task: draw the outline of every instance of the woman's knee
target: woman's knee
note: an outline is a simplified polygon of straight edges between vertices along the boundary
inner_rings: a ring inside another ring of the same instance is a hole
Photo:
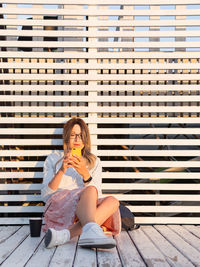
[[[98,195],[98,193],[96,187],[92,185],[88,185],[90,186],[87,186],[84,190],[82,194],[93,195],[99,196]]]
[[[108,196],[107,198],[114,208],[115,206],[116,210],[119,206],[119,200],[116,198],[112,196]]]

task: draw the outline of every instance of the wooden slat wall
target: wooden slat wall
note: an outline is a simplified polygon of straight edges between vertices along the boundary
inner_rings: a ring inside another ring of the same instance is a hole
[[[0,7],[0,162],[0,224],[27,223],[29,216],[38,216],[44,210],[40,195],[43,163],[47,155],[56,148],[62,150],[62,126],[69,118],[77,116],[83,118],[88,123],[92,137],[92,151],[101,158],[103,165],[103,191],[105,195],[112,194],[125,203],[135,214],[137,223],[146,224],[166,223],[191,224],[200,224],[200,152],[200,120],[199,116],[200,90],[199,76],[200,62],[200,0],[103,0],[99,1],[77,0],[2,0]]]

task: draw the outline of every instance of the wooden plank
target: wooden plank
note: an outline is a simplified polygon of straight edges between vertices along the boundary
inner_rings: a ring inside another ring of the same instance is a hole
[[[188,4],[188,0],[184,0],[180,2],[180,0],[135,0],[134,2],[131,0],[101,0],[101,5],[125,5],[123,6],[130,5],[136,6],[139,5],[180,5]],[[57,4],[74,5],[72,4],[80,5],[84,5],[86,4],[90,6],[91,5],[98,5],[100,1],[96,0],[93,0],[92,4],[90,1],[86,0],[75,0],[77,1],[69,0],[70,1],[63,0],[58,0],[60,1],[54,0],[37,0],[33,2],[35,3],[33,4]],[[18,4],[19,2],[18,0],[3,0],[0,2],[5,3],[14,3]],[[20,3],[25,4],[32,4],[33,0],[20,0],[20,2]],[[189,4],[199,4],[199,0],[190,0]]]
[[[121,262],[118,254],[118,250],[115,248],[111,248],[113,249],[97,249],[97,265],[100,267],[109,266],[122,267],[122,263]],[[108,238],[112,238],[114,237],[110,237]]]
[[[176,123],[180,124],[185,123],[191,124],[196,123],[200,123],[200,118],[196,116],[192,117],[148,117],[136,118],[132,117],[128,118],[127,117],[123,117],[123,119],[119,117],[117,118],[113,117],[105,118],[107,117],[101,118],[95,118],[92,122],[91,119],[85,118],[84,119],[87,123],[101,123],[110,124],[115,123],[128,124],[126,123],[133,124],[151,123],[154,124],[161,123],[165,124]],[[1,119],[1,123],[22,123],[26,124],[35,123],[40,124],[38,125],[45,123],[52,123],[56,124],[63,123],[63,124],[69,119],[65,117],[45,117],[28,116],[24,117],[20,116],[18,117],[2,117]],[[154,142],[158,140],[156,139],[155,138]]]
[[[42,213],[44,211],[44,207],[42,206],[1,206],[0,208],[0,212],[5,213],[16,213],[14,212],[19,213],[17,212],[22,213]]]
[[[186,85],[188,84],[182,85],[169,85],[165,84],[167,85],[140,85],[142,86],[134,85],[120,85],[122,86],[115,85],[117,86],[109,85],[98,85],[94,87],[90,85],[68,85],[68,89],[69,91],[82,92],[93,92],[104,91],[102,92],[108,91],[108,89],[114,92],[118,91],[121,92],[128,91],[126,92],[143,91],[145,92],[150,91],[154,91],[152,92],[159,91],[157,92],[167,91],[171,92],[172,91],[186,91],[188,90],[196,92],[200,90],[200,86],[198,85]],[[21,91],[26,92],[27,90],[32,92],[37,91],[42,92],[47,91],[51,92],[52,91],[60,91],[65,92],[65,89],[66,90],[64,85],[45,85],[38,84],[40,85],[29,85],[27,89],[27,85],[3,85],[5,86],[0,85],[0,89],[11,92],[13,91],[17,92]],[[95,122],[101,119],[102,120],[106,120],[106,118],[94,118],[94,122]],[[91,121],[91,118],[86,117],[85,120],[90,121]],[[138,118],[128,118],[129,120],[133,120]],[[111,120],[114,118],[110,118]],[[184,118],[180,118],[181,120]]]
[[[181,134],[200,135],[200,129],[198,128],[167,128],[151,128],[147,127],[141,128],[137,127],[139,128],[122,128],[124,129],[116,128],[103,128],[103,132],[102,133],[102,128],[100,128],[96,130],[92,130],[91,129],[90,134],[99,134],[103,135],[114,134],[127,135],[127,130],[129,135],[130,134],[135,135],[137,130],[137,135],[145,135],[148,133],[149,135],[156,134]],[[53,135],[57,134],[61,135],[63,131],[63,128],[47,128],[49,129],[43,128],[27,128],[29,129],[23,128],[12,128],[6,127],[8,128],[4,128],[0,129],[0,134],[5,135],[11,135],[11,131],[13,135],[41,135],[39,134],[46,135],[44,134]],[[189,97],[187,101],[190,101]],[[111,99],[107,102],[108,103],[109,103]],[[5,100],[8,101],[10,100]],[[134,152],[133,150],[132,153]]]
[[[198,250],[197,250],[193,247],[187,242],[168,227],[166,226],[158,226],[160,225],[154,227],[176,248],[187,258],[196,266],[200,266],[200,254]]]
[[[29,234],[29,228],[28,226],[20,228],[15,234],[14,234],[4,242],[0,244],[0,264],[2,264],[8,258],[16,248],[17,247],[26,239]],[[9,265],[12,266],[14,265]]]
[[[102,166],[105,167],[164,167],[168,168],[169,167],[178,167],[182,168],[193,167],[199,167],[199,162],[198,160],[192,161],[143,161],[125,161],[121,160],[123,161],[102,161]],[[6,161],[2,162],[2,160],[0,163],[0,167],[4,168],[21,167],[23,168],[28,167],[35,167],[42,168],[45,162],[41,161]],[[191,140],[193,141],[197,141],[199,142],[186,143],[187,139],[184,143],[184,139],[178,141],[182,141],[177,145],[182,145],[180,143],[193,145],[200,143],[200,140]],[[29,189],[33,189],[34,187],[34,190],[40,189],[40,185],[29,185]],[[119,142],[121,143],[116,142],[110,142],[110,145],[119,145],[123,143]],[[106,141],[101,143],[99,138],[97,144],[106,145]],[[30,140],[33,141],[30,139],[27,140],[27,145],[30,144]],[[2,188],[7,188],[8,185],[2,185]],[[131,144],[140,145],[137,143],[132,142],[134,143],[129,143]],[[14,187],[19,185],[10,185],[10,187]],[[20,184],[21,188],[24,186]],[[37,145],[39,145],[39,142],[37,142]],[[44,142],[43,145],[47,145]],[[164,143],[163,143],[163,145],[168,145]],[[115,140],[117,139],[111,139],[113,140],[111,141]],[[149,146],[150,144],[150,139],[149,141]],[[140,141],[142,142],[142,138]],[[31,142],[32,144],[33,146],[33,142]],[[159,144],[158,142],[157,145]]]
[[[196,148],[196,150],[166,150],[154,150],[150,149],[149,151],[146,147],[146,150],[141,150],[137,149],[133,150],[100,150],[96,152],[96,156],[178,156],[187,155],[188,157],[193,156],[199,156],[199,152]],[[8,150],[4,149],[6,150],[0,150],[0,157],[13,156],[47,156],[54,151],[53,150]],[[13,174],[14,176],[14,171],[12,174],[11,172],[3,173],[3,175],[1,171],[0,175],[1,179],[7,176],[11,178]],[[39,177],[39,173],[38,171],[33,178],[36,177],[40,178],[43,176],[42,175]],[[20,173],[20,178],[21,177],[25,175],[27,173]],[[26,178],[29,178],[28,173]],[[16,174],[18,178],[19,174]],[[195,175],[195,173],[192,174]]]
[[[158,26],[158,21],[160,26],[198,26],[200,25],[200,21],[198,20],[187,20],[179,19],[181,20],[176,19],[172,20],[131,20],[128,19],[126,20],[83,20],[79,19],[75,20],[64,20],[60,19],[56,20],[43,20],[39,19],[35,20],[18,19],[12,18],[14,19],[9,19],[4,18],[4,20],[0,21],[0,25],[15,25],[44,26],[57,26],[57,23],[59,23],[59,26],[78,27],[76,26],[93,27],[97,27],[101,26],[108,27],[124,27],[122,26],[132,27],[136,26],[137,27],[146,26],[144,27],[154,26]],[[180,55],[180,52],[177,53]],[[158,57],[159,59],[159,55],[158,53]],[[176,53],[175,51],[173,54]]]
[[[114,106],[106,107],[107,106],[102,107],[96,106],[98,107],[91,107],[81,106],[83,107],[77,106],[69,106],[67,105],[63,107],[57,106],[38,106],[33,107],[35,106],[28,107],[22,106],[8,107],[10,106],[4,107],[0,107],[0,112],[11,113],[15,112],[18,113],[27,112],[32,113],[36,113],[36,107],[37,109],[37,113],[52,113],[61,112],[66,113],[66,111],[70,113],[71,112],[78,113],[85,113],[89,112],[94,113],[118,113],[118,114],[126,112],[132,113],[136,112],[140,113],[141,112],[149,113],[147,112],[164,112],[169,113],[176,112],[180,113],[191,112],[198,112],[200,107],[196,106],[189,106],[189,103],[188,105],[184,107],[182,106],[178,106],[170,107],[162,106],[156,107],[152,106],[148,107],[140,106],[128,107],[130,106],[125,106],[120,111],[119,107]]]
[[[181,52],[162,52],[156,53],[151,51],[147,53],[141,52],[130,52],[116,53],[110,52],[98,53],[98,58],[105,59],[107,58],[112,59],[143,59],[175,59],[173,58],[182,59],[199,58],[199,52],[191,51],[189,53]],[[30,53],[19,51],[21,52],[15,51],[0,51],[0,57],[13,58],[35,58],[36,54],[38,58],[46,59],[44,58],[56,59],[60,58],[63,59],[67,58],[80,59],[80,58],[84,59],[97,58],[97,53],[91,52],[86,53],[84,52],[73,53],[53,52],[36,52],[28,52]],[[160,87],[166,87],[167,85],[137,85],[135,86],[140,88],[147,87],[155,87],[153,86]],[[186,85],[168,85],[171,87],[183,87],[185,86],[190,87],[194,87],[199,85],[194,85],[190,84],[190,85],[184,84]],[[83,26],[87,26],[87,20],[81,20]],[[115,26],[118,26],[119,23],[126,22],[126,20],[122,21],[117,20]],[[59,20],[59,23],[66,22],[70,22],[70,20]],[[46,85],[45,85],[45,89],[48,86],[55,87],[59,85]],[[126,85],[116,85],[112,87],[123,87]],[[5,24],[7,20],[2,20],[2,25],[6,25]],[[51,20],[46,20],[46,23],[50,24]],[[35,20],[26,20],[27,22],[30,21],[31,23]],[[9,85],[3,85],[3,87],[9,87]],[[127,85],[126,87],[133,86],[135,85]],[[74,23],[80,21],[73,20]],[[146,19],[144,23],[149,23]],[[52,20],[53,25],[56,23]],[[15,22],[19,21],[11,19]],[[155,23],[159,23],[157,19]],[[108,85],[104,85],[107,89]],[[40,21],[45,22],[45,19]],[[173,20],[168,20],[169,23]],[[127,22],[131,22],[128,19]],[[93,24],[96,21],[92,21]],[[103,24],[103,21],[99,22]],[[102,24],[98,25],[102,27]],[[30,87],[35,85],[29,85]],[[63,84],[62,87],[66,87]],[[109,88],[112,86],[109,84]],[[114,23],[114,20],[111,22]]]
[[[3,226],[1,227],[0,228],[0,243],[2,243],[7,240],[7,239],[18,231],[21,227],[19,226]]]
[[[125,38],[129,37],[136,38],[147,38],[156,37],[156,33],[158,38],[159,37],[166,37],[164,38],[171,37],[199,37],[199,32],[194,30],[178,31],[172,31],[168,30],[164,31],[148,31],[150,30],[144,31],[96,31],[92,33],[93,32],[87,31],[83,31],[82,29],[74,31],[67,31],[61,30],[55,31],[53,30],[49,31],[41,30],[43,31],[33,30],[32,31],[24,30],[23,31],[16,29],[17,30],[12,30],[0,29],[0,35],[3,36],[20,36],[43,37],[78,37],[99,38],[103,37],[112,38],[116,37],[119,38]],[[80,65],[80,69],[83,68],[81,63]],[[185,69],[185,64],[183,64],[183,69]],[[114,68],[113,67],[112,63],[110,68]],[[19,62],[19,68],[21,68],[20,64]],[[166,69],[168,65],[166,63]],[[40,68],[43,68],[42,64]],[[198,69],[198,64],[196,66]],[[68,67],[65,68],[68,69]],[[37,67],[37,62],[36,65]],[[153,68],[153,63],[152,66]]]
[[[1,266],[4,267],[17,266],[19,267],[24,266],[29,259],[37,248],[40,243],[43,236],[43,232],[41,235],[41,237],[38,237],[32,238],[29,236],[24,240],[22,244],[20,244]],[[23,228],[28,228],[29,230],[29,226],[23,226]]]
[[[169,171],[163,172],[137,172],[139,173],[133,172],[103,172],[102,174],[102,178],[107,179],[107,178],[112,179],[129,179],[127,178],[134,179],[150,179],[148,180],[155,179],[169,179],[167,178],[176,179],[200,179],[199,173],[197,172],[175,172],[175,169],[171,171],[170,172],[170,168],[169,167]],[[40,172],[0,172],[0,177],[1,179],[14,178],[24,178],[28,179],[37,178],[42,178],[44,173]],[[103,184],[104,188],[106,187],[106,184]]]
[[[187,229],[189,231],[194,235],[198,237],[200,240],[200,227],[199,227],[192,225],[183,225],[183,228]]]
[[[139,250],[142,257],[147,266],[154,266],[154,267],[158,266],[158,267],[162,266],[162,267],[166,266],[170,266],[163,255],[159,250],[152,242],[144,233],[141,229],[137,229],[139,230],[134,230],[129,232],[130,236],[138,250]]]
[[[197,9],[180,9],[182,10],[176,9],[171,10],[167,9],[166,10],[160,9],[153,10],[147,9],[149,10],[143,9],[139,10],[127,9],[122,9],[118,10],[108,9],[107,10],[103,9],[93,9],[95,10],[81,8],[73,9],[66,8],[66,9],[53,9],[42,8],[38,9],[34,8],[30,9],[31,8],[10,8],[4,7],[6,8],[0,8],[0,13],[3,14],[12,14],[14,15],[19,14],[24,15],[22,14],[28,15],[26,14],[35,15],[53,15],[78,16],[185,16],[183,15],[188,16],[199,15],[199,10]]]
[[[73,264],[74,258],[76,253],[76,249],[77,243],[78,238],[75,237],[67,243],[61,246],[58,246],[56,249],[55,253],[54,253],[50,263],[49,266],[50,267],[54,267],[61,266],[59,267],[72,266]],[[32,267],[32,265],[29,266]]]
[[[0,219],[0,225],[25,225],[29,224],[29,218],[25,217],[3,217],[1,218]]]
[[[193,247],[197,249],[200,253],[200,239],[194,235],[186,229],[179,225],[169,225],[168,227],[175,232],[183,239]]]
[[[93,43],[91,39],[90,41],[86,42],[67,42],[65,41],[61,42],[51,41],[53,42],[47,41],[42,41],[44,42],[36,41],[34,42],[30,41],[26,41],[26,44],[24,44],[24,41],[2,41],[1,43],[2,47],[8,47],[6,48],[15,47],[20,47],[41,48],[45,47],[49,48],[53,47],[62,48],[128,48],[179,48],[177,47],[186,48],[195,48],[200,46],[200,42],[199,41],[191,42],[177,42],[179,41],[173,42],[129,42],[124,43],[120,41],[118,42],[99,42],[95,40]],[[9,74],[3,75],[2,73],[2,78],[7,79],[6,76],[8,76],[9,78]],[[172,76],[169,74],[165,75],[166,76]],[[171,75],[176,76],[176,73]],[[0,12],[2,11],[0,7]],[[104,75],[106,74],[102,75],[100,76],[106,76]],[[170,77],[170,81],[172,78]],[[131,80],[130,77],[129,80]],[[159,76],[161,75],[160,73]]]
[[[83,248],[79,247],[77,247],[77,251],[75,256],[74,265],[72,266],[77,267],[83,267],[88,266],[97,267],[96,250]]]
[[[180,2],[180,0],[135,0],[134,2],[131,0],[101,0],[101,5],[125,5],[123,6],[130,5],[136,6],[139,5],[180,5],[188,4],[188,0],[184,0]],[[84,5],[86,4],[90,6],[91,5],[98,5],[100,1],[96,0],[93,0],[92,4],[90,1],[86,0],[77,0],[75,1],[71,0],[65,1],[67,0],[59,0],[59,2],[56,0],[36,0],[35,2],[34,0],[34,4],[57,4],[74,5],[72,4],[80,5]],[[0,2],[5,3],[14,3],[18,4],[19,2],[18,0],[3,0]],[[20,2],[20,3],[25,4],[32,4],[33,0],[20,0]],[[190,0],[189,4],[199,4],[199,0]]]
[[[0,29],[0,35],[3,36],[20,36],[43,37],[80,37],[97,38],[106,37],[110,38],[114,37],[121,38],[133,37],[137,38],[138,37],[142,38],[161,37],[199,37],[199,32],[195,30],[177,31],[165,30],[167,31],[148,31],[150,30],[144,31],[97,31],[93,32],[87,31],[83,31],[82,29],[74,31],[69,31],[59,30],[55,31],[53,30],[49,31],[41,30],[43,31],[33,30],[31,31],[27,30],[23,30],[23,31],[16,29],[17,30],[12,30]],[[84,68],[81,63],[80,65],[80,69]],[[198,68],[198,64],[194,63],[196,67],[194,68]],[[180,63],[175,63],[174,66],[178,65]],[[183,64],[183,69],[185,69],[185,64]],[[112,63],[110,68],[114,68],[113,67]],[[43,68],[43,64],[41,64],[41,68]],[[154,64],[149,68],[153,68]],[[20,64],[19,62],[19,68],[21,68]],[[168,65],[169,64],[166,64],[166,69]],[[158,64],[158,69],[159,67],[159,62]],[[92,65],[92,64],[89,68],[90,69]],[[126,65],[130,66],[129,64]],[[193,63],[190,64],[193,65]],[[65,68],[68,69],[68,67]],[[37,62],[36,65],[37,67]],[[136,66],[135,69],[137,68]]]
[[[123,266],[130,267],[134,266],[135,267],[144,267],[146,266],[143,261],[134,243],[135,242],[131,240],[127,232],[126,231],[122,231],[119,235],[115,236],[115,239],[117,243],[117,247],[120,257],[121,261]]]
[[[98,249],[97,252],[97,263],[99,267],[109,266],[122,267],[122,265],[116,248],[112,248],[114,249],[106,249],[108,250]]]
[[[198,80],[198,74],[166,74],[157,74],[153,73],[147,74],[103,74],[105,75],[99,74],[94,75],[90,74],[46,74],[42,73],[38,74],[32,73],[33,74],[21,73],[8,73],[4,74],[5,73],[1,74],[1,79],[10,80],[28,80],[32,81],[37,80],[54,81],[52,80],[58,81],[57,80],[61,81],[65,80],[78,81],[106,81],[104,80],[111,81],[130,81],[134,80],[141,81],[155,81],[160,80],[164,81],[173,80]],[[118,45],[110,43],[101,43],[101,45],[98,45],[94,46],[93,44],[93,48],[108,47],[112,46],[117,47],[123,47],[123,45]],[[26,47],[42,47],[46,44],[34,42],[33,44],[27,41],[26,43]],[[13,47],[17,46],[22,47],[24,47],[24,41],[20,46],[20,42],[15,44],[15,42],[11,43],[10,41],[9,45]],[[188,47],[188,45],[181,45],[176,43],[176,45],[168,43],[163,47],[172,45],[176,47]],[[72,44],[69,46],[69,41],[66,45],[64,42],[59,45],[60,47],[70,47],[74,45]],[[57,46],[52,42],[46,43],[47,43],[47,47]],[[136,47],[139,46],[147,47],[146,43],[141,43],[137,45],[135,44]],[[156,45],[152,44],[147,46],[150,47],[158,47],[157,42]],[[4,47],[9,47],[5,40],[4,42]],[[84,44],[84,46],[89,48],[90,47],[89,43],[88,45]],[[196,46],[200,46],[200,42],[197,42]],[[77,45],[74,47],[82,47],[83,45]],[[133,46],[132,43],[128,46],[131,48]]]
[[[136,215],[135,220],[136,224],[155,224],[153,225],[160,224],[195,224],[199,224],[200,218],[198,217],[148,217],[146,216],[138,217]],[[134,212],[134,210],[131,211]]]
[[[157,212],[164,213],[198,213],[200,212],[198,204],[198,202],[195,203],[195,200],[191,200],[192,202],[191,206],[185,206],[183,202],[182,205],[183,206],[179,205],[178,206],[174,205],[164,206],[158,206],[150,205],[146,206],[141,204],[137,206],[129,206],[130,210],[134,212],[135,213],[142,213],[140,212],[147,213],[159,213]],[[14,213],[12,212],[19,213],[23,212],[28,213],[41,213],[44,211],[44,207],[38,206],[14,206],[13,208],[9,206],[2,206],[0,210],[3,213]],[[128,201],[135,201],[134,197],[132,196],[128,198],[125,199]],[[120,197],[120,194],[117,198],[122,201],[124,200],[123,197]],[[15,201],[21,201],[20,198],[16,198]],[[42,199],[37,200],[41,202],[42,202]],[[142,201],[142,197],[141,196],[140,201]],[[156,201],[153,197],[152,200]],[[151,198],[148,200],[151,201]],[[7,201],[6,199],[3,201]]]
[[[175,69],[199,69],[199,63],[156,63],[154,64],[150,62],[145,64],[143,63],[124,63],[110,64],[94,62],[95,63],[64,63],[63,65],[63,62],[57,63],[39,63],[31,62],[27,63],[21,62],[20,63],[10,61],[12,62],[0,62],[0,68],[4,68],[29,69],[97,69],[95,70],[104,69],[102,70],[109,69],[132,69],[136,70],[137,69],[142,70],[144,69],[149,70],[162,69],[166,70],[170,69],[174,70]],[[30,36],[32,36],[32,31],[27,31],[30,32]],[[97,97],[102,98],[102,95]],[[169,96],[164,96],[165,99]],[[56,32],[56,37],[57,35],[57,30]],[[0,33],[1,35],[1,31],[0,29]],[[77,34],[77,30],[75,33]],[[110,30],[108,33],[110,34]],[[188,96],[189,98],[192,96]],[[181,95],[180,98],[182,98]],[[199,37],[199,32],[198,35]],[[150,97],[152,96],[147,96]]]
[[[200,184],[188,184],[190,183],[184,184],[175,183],[171,184],[162,184],[156,183],[152,182],[154,183],[127,183],[129,184],[123,183],[105,183],[102,185],[102,189],[105,190],[113,189],[114,190],[128,190],[126,189],[133,190],[143,190],[141,189],[152,190],[154,189],[159,190],[200,190]]]
[[[112,180],[112,177],[117,178],[124,178],[147,179],[158,178],[162,179],[166,179],[170,177],[173,179],[199,179],[199,175],[197,171],[197,173],[187,172],[182,173],[178,172],[173,172],[176,170],[169,172],[153,172],[155,173],[149,172],[137,172],[139,173],[131,172],[103,172],[102,177],[105,178],[111,178]]]
[[[166,258],[167,262],[171,265],[169,266],[185,266],[189,267],[195,266],[186,258],[169,242],[153,227],[151,226],[142,226],[141,229],[149,238],[154,244],[161,252]]]
[[[50,104],[54,103],[53,104],[65,102],[91,102],[91,103],[98,102],[96,103],[103,102],[110,103],[115,102],[119,103],[124,102],[159,102],[168,102],[176,103],[189,102],[200,102],[200,97],[196,95],[194,96],[183,96],[179,95],[171,96],[129,96],[131,95],[123,96],[116,96],[112,95],[92,97],[88,96],[72,96],[66,95],[58,96],[60,95],[54,96],[48,95],[44,96],[40,95],[2,95],[1,98],[2,101],[7,101],[20,102],[24,101],[46,102]],[[149,128],[150,131],[173,131],[175,130],[179,131],[179,128],[166,128]],[[183,132],[191,129],[185,128],[181,128]],[[50,131],[54,130],[50,128],[48,129],[44,129],[44,131]],[[18,131],[21,129],[13,128],[13,130]],[[124,129],[119,129],[115,129],[119,131],[124,131]],[[137,128],[141,132],[143,128]],[[23,130],[32,130],[26,128]],[[133,129],[129,128],[130,132]],[[194,131],[198,129],[194,129]],[[55,129],[60,130],[61,129]],[[107,130],[109,129],[104,129]]]
[[[183,145],[188,146],[199,146],[200,144],[200,140],[198,139],[146,139],[143,138],[137,139],[132,138],[132,139],[97,139],[97,140],[91,136],[91,139],[94,140],[93,144],[96,145],[151,145],[170,145],[179,146]],[[63,140],[61,139],[37,139],[34,138],[30,139],[0,139],[0,145],[22,145],[27,146],[34,145],[58,145],[62,146],[63,144]],[[182,163],[182,161],[170,161],[172,162],[167,161],[166,161],[164,165],[159,165],[159,167],[168,167],[173,166],[177,167],[178,165]],[[5,165],[19,166],[23,164],[22,163],[15,161],[17,162],[4,162],[4,165],[1,161],[0,164],[1,166],[5,167]],[[144,161],[140,162],[138,162],[134,164],[143,165],[148,164],[147,162]],[[123,161],[123,164],[131,164],[131,161],[127,162]],[[150,166],[152,167],[159,164],[154,162],[154,164]],[[187,162],[187,166],[185,167],[189,167],[190,163],[191,162]],[[37,165],[37,166],[41,168],[39,161]],[[110,161],[105,164],[109,166],[110,162]],[[160,163],[164,164],[164,160]],[[166,165],[167,162],[168,162],[168,165]],[[25,165],[25,161],[23,161],[24,163]],[[133,166],[133,162],[132,160],[132,164]],[[113,160],[112,165],[114,162]],[[193,162],[191,165],[194,164]],[[153,144],[152,141],[153,140]]]
[[[55,253],[56,248],[48,249],[47,250],[44,246],[43,239],[42,241],[36,249],[35,252],[33,249],[32,254],[32,255],[29,259],[25,266],[28,267],[39,267],[37,266],[45,267],[49,267],[49,264],[52,258],[54,253]],[[63,254],[62,256],[63,258],[65,254]]]
[[[42,195],[37,194],[39,195],[0,195],[0,201],[5,201],[3,202],[10,201],[42,201],[41,196]]]

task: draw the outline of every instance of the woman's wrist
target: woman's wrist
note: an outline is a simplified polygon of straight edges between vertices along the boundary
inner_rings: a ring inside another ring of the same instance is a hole
[[[88,183],[92,180],[92,176],[90,176],[87,180],[83,180],[83,183]]]
[[[56,174],[62,174],[63,175],[65,173],[63,169],[61,168],[63,167],[61,167]]]
[[[85,181],[89,179],[91,175],[90,174],[88,171],[86,172],[82,175],[83,179],[83,181]]]

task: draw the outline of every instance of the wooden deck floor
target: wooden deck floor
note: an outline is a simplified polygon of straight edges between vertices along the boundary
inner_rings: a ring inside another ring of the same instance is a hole
[[[44,234],[39,238],[31,238],[29,234],[29,226],[0,226],[0,265],[10,267],[23,266],[36,267],[55,266],[96,267],[94,266],[111,267],[128,266],[132,267],[139,266],[177,266],[181,267],[200,266],[200,226],[187,225],[183,226],[175,225],[155,225],[153,226],[141,226],[140,229],[129,232],[128,233],[123,231],[120,235],[115,237],[117,242],[117,248],[108,250],[97,250],[84,249],[77,246],[77,238],[72,240],[70,243],[51,249],[44,248],[43,240]]]

